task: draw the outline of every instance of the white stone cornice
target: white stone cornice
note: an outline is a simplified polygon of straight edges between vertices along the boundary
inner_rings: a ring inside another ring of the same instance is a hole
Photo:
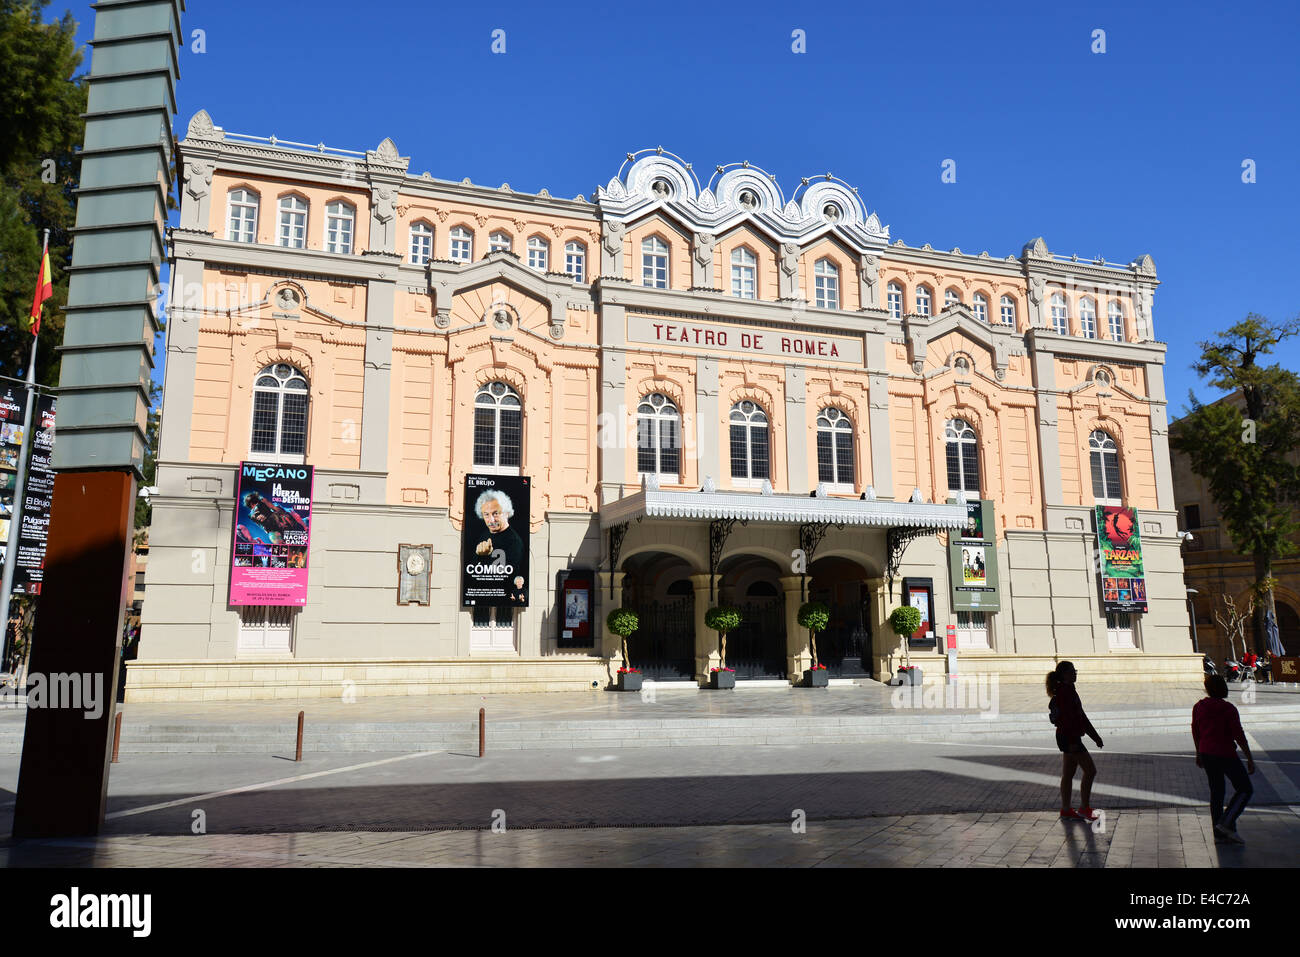
[[[721,491],[669,491],[646,488],[600,507],[600,526],[604,528],[641,518],[704,521],[735,519],[765,523],[795,524],[828,522],[859,526],[949,529],[965,527],[966,511],[963,505],[937,504],[806,496],[784,494],[766,495]]]

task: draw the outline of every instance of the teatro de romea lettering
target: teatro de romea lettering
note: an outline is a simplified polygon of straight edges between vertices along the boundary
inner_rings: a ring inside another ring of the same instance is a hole
[[[715,604],[738,606],[744,623],[727,641],[738,679],[802,679],[812,651],[796,616],[802,601],[822,600],[831,612],[816,649],[834,677],[890,677],[903,658],[886,618],[904,602],[924,612],[909,654],[930,679],[947,673],[950,631],[959,672],[1035,682],[1062,656],[1093,677],[1195,679],[1166,434],[1164,347],[1153,330],[1154,262],[1146,255],[1122,265],[1055,255],[1037,238],[1014,257],[903,245],[844,181],[819,174],[785,189],[749,162],[719,167],[705,182],[688,163],[661,149],[632,154],[590,198],[563,199],[414,173],[391,141],[359,153],[226,132],[200,111],[179,146],[182,210],[169,247],[172,274],[161,441],[140,655],[128,668],[127,700],[225,700],[339,693],[350,680],[360,695],[607,688],[622,659],[619,641],[603,627],[611,608],[635,609],[642,625],[628,642],[631,663],[653,679],[706,682],[719,654],[704,613]],[[305,603],[299,607],[230,604],[239,462],[307,465],[314,469]],[[467,576],[500,566],[509,603],[468,602]],[[1097,506],[1123,506],[1111,546],[1100,561]],[[1140,557],[1140,578],[1107,578],[1129,556]]]

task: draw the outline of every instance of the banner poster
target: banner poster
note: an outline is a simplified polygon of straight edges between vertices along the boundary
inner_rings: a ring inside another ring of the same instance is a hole
[[[994,514],[992,500],[965,502],[967,517],[964,528],[949,532],[949,566],[952,597],[952,610],[994,612],[1000,611]]]
[[[1103,605],[1106,612],[1147,612],[1147,599],[1142,558],[1138,515],[1134,508],[1123,506],[1095,506],[1095,510],[1100,556],[1100,574]]]
[[[529,532],[531,483],[529,477],[469,474],[465,481],[461,589],[463,606],[498,607],[527,607],[529,590]]]
[[[314,470],[312,466],[241,462],[237,487],[236,511],[229,598],[230,605],[302,606],[306,604],[309,563],[309,544]]]
[[[5,520],[5,531],[13,514],[16,477],[22,442],[22,425],[26,407],[26,390],[6,384],[0,390],[0,519]],[[5,559],[4,553],[7,543],[7,536],[0,536],[0,566]]]
[[[51,463],[54,442],[57,399],[49,394],[38,397],[34,412],[31,455],[26,478],[22,519],[17,548],[13,594],[40,595],[42,586],[55,476]]]

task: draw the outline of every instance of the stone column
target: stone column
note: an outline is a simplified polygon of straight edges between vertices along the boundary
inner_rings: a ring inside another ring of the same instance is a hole
[[[866,335],[866,357],[869,373],[868,423],[856,423],[859,436],[867,439],[871,460],[871,484],[879,498],[889,499],[895,496],[893,483],[889,383],[886,352],[888,341],[883,333]]]
[[[605,609],[597,624],[601,637],[601,657],[608,661],[612,670],[616,670],[623,665],[621,638],[608,631],[604,625],[604,619],[613,610],[622,607],[623,597],[623,585],[626,573],[620,571],[598,573],[600,596],[602,600],[609,596],[607,605],[602,605]]]
[[[1058,412],[1055,382],[1054,353],[1039,351],[1035,340],[1031,357],[1037,405],[1040,478],[1044,505],[1054,506],[1063,504],[1063,498],[1060,467],[1060,442],[1058,426]]]
[[[624,223],[612,220],[603,220],[601,224],[602,238],[601,242],[600,277],[609,277],[624,278],[623,253],[623,243],[626,227]]]
[[[365,354],[364,360],[360,463],[362,471],[387,472],[391,385],[392,349],[392,327],[394,320],[396,287],[393,280],[375,279],[369,281],[367,290]]]
[[[706,477],[712,477],[716,483],[720,480],[720,449],[724,447],[722,439],[719,435],[719,377],[717,360],[703,357],[696,357],[696,418],[694,439],[699,468],[697,477],[702,486]]]
[[[705,625],[705,614],[712,605],[717,603],[716,595],[721,581],[721,575],[710,575],[706,573],[689,576],[694,593],[696,678],[702,686],[709,684],[711,668],[718,666],[720,658],[717,633]],[[710,597],[710,581],[711,577],[714,585],[714,597]]]
[[[714,278],[713,274],[716,237],[710,233],[695,234],[693,245],[692,266],[692,285],[696,287],[713,287]]]
[[[1150,401],[1153,462],[1156,482],[1157,507],[1162,510],[1173,511],[1177,509],[1172,484],[1172,475],[1166,398],[1162,363],[1147,363],[1145,367]]]
[[[787,365],[785,372],[784,428],[786,443],[786,485],[789,491],[797,494],[812,490],[817,485],[817,472],[810,471],[807,446],[808,432],[806,408],[806,389],[805,370],[803,366]]]
[[[801,590],[803,576],[783,576],[779,580],[783,590],[785,602],[785,619],[787,639],[787,673],[792,684],[798,684],[802,679],[802,673],[811,666],[811,654],[807,629],[800,626],[797,621],[798,609],[804,600]],[[811,583],[811,575],[807,579]]]
[[[883,578],[867,579],[867,584],[870,591],[872,646],[870,654],[873,665],[873,673],[879,681],[887,681],[892,678],[902,655],[902,642],[893,632],[888,623],[888,618],[892,609],[891,600],[887,587],[887,580]]]
[[[168,311],[168,323],[166,337],[166,362],[159,434],[159,460],[188,461],[194,401],[199,324],[202,313],[187,308],[187,292],[191,289],[203,289],[204,263],[199,260],[181,258],[175,258],[171,279],[175,304]]]

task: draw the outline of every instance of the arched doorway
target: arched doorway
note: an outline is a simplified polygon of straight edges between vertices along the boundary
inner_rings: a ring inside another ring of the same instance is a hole
[[[828,628],[817,637],[818,657],[832,675],[838,677],[856,677],[869,676],[871,667],[871,627],[870,590],[867,582],[868,574],[860,564],[844,557],[825,557],[816,560],[809,566],[808,599],[824,602],[830,610]]]
[[[1300,615],[1290,604],[1275,600],[1279,632],[1279,636],[1287,657],[1300,656]]]
[[[735,669],[737,679],[787,678],[787,654],[784,593],[780,582],[781,570],[773,561],[750,555],[734,555],[718,565],[721,579],[719,604],[729,604],[739,608],[742,618],[742,625],[727,637],[727,666]]]
[[[695,673],[694,622],[694,596],[690,577],[696,571],[680,557],[661,552],[651,551],[631,556],[623,562],[623,604],[638,614],[639,628],[628,641],[628,652],[631,664],[647,678],[662,680],[691,679]]]

